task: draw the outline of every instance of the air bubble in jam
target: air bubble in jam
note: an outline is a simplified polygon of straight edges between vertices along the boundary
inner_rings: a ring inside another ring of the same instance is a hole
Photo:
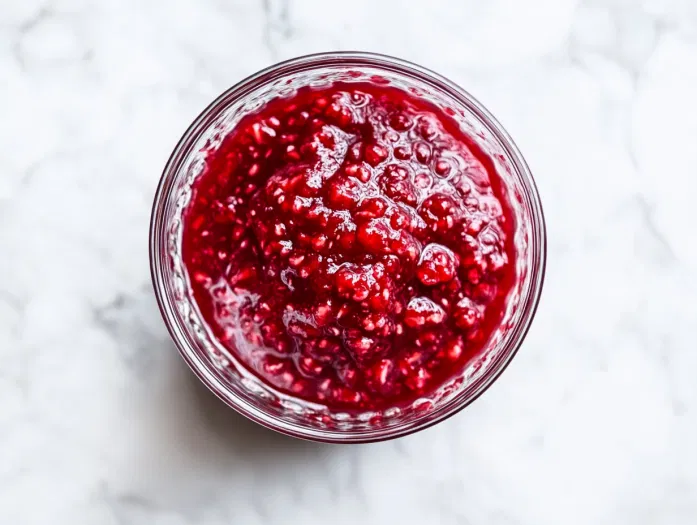
[[[478,357],[501,320],[506,299],[515,281],[512,211],[493,163],[445,112],[413,95],[381,83],[338,83],[319,89],[302,88],[291,98],[273,100],[255,114],[247,116],[207,156],[203,173],[193,184],[193,198],[184,215],[183,255],[194,297],[203,318],[222,345],[259,378],[279,391],[303,399],[350,411],[382,410],[407,404],[428,395]]]

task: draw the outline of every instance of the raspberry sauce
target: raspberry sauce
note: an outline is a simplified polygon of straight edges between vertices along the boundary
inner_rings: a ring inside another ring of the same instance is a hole
[[[216,148],[209,148],[203,173],[193,184],[193,197],[185,213],[183,255],[195,300],[206,323],[223,346],[266,384],[292,396],[346,410],[378,410],[406,404],[435,390],[479,354],[500,322],[515,276],[513,241],[514,218],[493,163],[453,119],[433,105],[396,88],[369,83],[337,83],[321,89],[302,88],[291,98],[275,99],[241,121]]]

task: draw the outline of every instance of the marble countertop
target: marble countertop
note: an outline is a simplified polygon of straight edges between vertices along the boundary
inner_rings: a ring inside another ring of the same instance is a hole
[[[697,15],[695,0],[431,0],[427,2],[286,0],[24,0],[0,0],[0,460],[0,524],[227,525],[393,523],[459,525],[694,525],[697,521]],[[151,200],[163,165],[183,130],[214,96],[243,77],[282,58],[329,49],[363,49],[398,55],[437,70],[466,87],[498,116],[522,149],[539,183],[549,228],[548,275],[539,313],[521,352],[495,386],[465,412],[427,431],[392,442],[355,446],[324,446],[292,440],[258,427],[227,409],[194,379],[170,343],[148,281],[147,233]]]

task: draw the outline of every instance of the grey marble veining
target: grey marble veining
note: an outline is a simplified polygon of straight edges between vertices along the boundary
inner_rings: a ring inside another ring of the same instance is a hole
[[[697,5],[694,0],[466,0],[460,1],[180,0],[165,2],[131,0],[0,0],[0,457],[0,524],[223,525],[402,523],[517,525],[692,525],[697,522],[697,197]],[[248,74],[283,58],[329,49],[362,49],[398,55],[439,71],[466,87],[498,116],[524,152],[539,185],[549,226],[548,278],[538,315],[523,349],[494,387],[463,413],[427,431],[393,442],[348,447],[322,446],[283,438],[244,420],[219,403],[192,377],[170,343],[150,290],[147,256],[147,230],[152,196],[165,160],[186,126],[215,95]]]

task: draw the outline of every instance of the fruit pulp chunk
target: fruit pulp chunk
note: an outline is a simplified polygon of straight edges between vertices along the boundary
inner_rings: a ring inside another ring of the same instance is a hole
[[[218,143],[207,147],[204,171],[193,185],[193,196],[184,215],[183,256],[197,307],[214,335],[243,365],[275,389],[298,398],[346,410],[376,410],[405,405],[434,391],[480,353],[500,322],[515,276],[513,241],[514,218],[494,163],[460,127],[438,107],[396,88],[368,83],[337,83],[321,89],[302,88],[290,98],[274,99],[255,114],[246,116]]]

